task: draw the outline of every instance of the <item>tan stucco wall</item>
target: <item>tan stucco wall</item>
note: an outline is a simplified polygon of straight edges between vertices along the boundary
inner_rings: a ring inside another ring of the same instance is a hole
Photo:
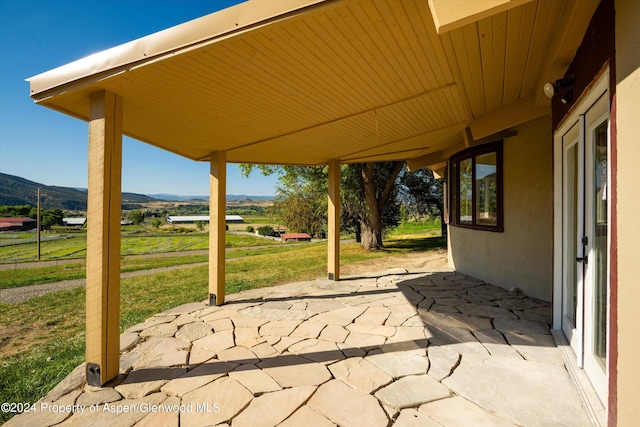
[[[640,272],[639,264],[640,256],[640,144],[639,122],[640,118],[640,33],[637,26],[640,21],[640,2],[633,0],[615,1],[616,14],[616,90],[617,160],[617,244],[618,262],[617,266],[618,288],[617,321],[618,333],[617,342],[618,348],[617,371],[617,426],[638,425],[640,418]]]
[[[449,264],[458,271],[470,275],[506,289],[519,288],[530,296],[550,301],[552,293],[552,162],[551,126],[550,120],[548,124],[520,130],[516,136],[504,140],[504,232],[500,233],[473,230],[449,226]]]

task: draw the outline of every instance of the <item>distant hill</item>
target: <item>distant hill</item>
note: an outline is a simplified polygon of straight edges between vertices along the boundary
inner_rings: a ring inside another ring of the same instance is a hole
[[[251,201],[262,200],[266,201],[270,201],[274,200],[274,196],[261,196],[239,195],[235,195],[229,194],[231,195],[227,195],[227,200]]]
[[[23,205],[28,204],[35,207],[37,203],[37,188],[41,187],[41,200],[43,208],[48,209],[75,210],[86,211],[87,205],[87,189],[53,186],[49,186],[35,182],[16,176],[0,173],[0,205]],[[184,196],[168,194],[159,194],[147,195],[124,192],[122,196],[123,209],[140,208],[139,204],[161,201],[176,201],[183,202],[191,200],[207,201],[210,196]],[[227,201],[269,201],[274,200],[272,196],[227,195]]]
[[[32,206],[37,206],[37,188],[41,187],[41,201],[43,208],[48,209],[75,210],[86,210],[87,206],[87,190],[66,187],[50,186],[38,183],[16,176],[0,173],[0,205],[23,205],[28,204]],[[123,204],[147,203],[158,200],[145,195],[132,193],[122,193],[122,200]]]
[[[206,195],[179,195],[163,193],[158,194],[150,194],[147,196],[161,200],[170,201],[176,201],[180,202],[194,200],[208,200],[210,196]],[[272,196],[254,196],[242,195],[228,194],[226,198],[228,201],[243,200],[264,201],[262,200],[270,201],[275,198]]]
[[[184,195],[179,195],[163,193],[157,194],[149,194],[148,196],[158,200],[173,201],[180,201],[178,202],[193,200],[208,200],[208,196]]]

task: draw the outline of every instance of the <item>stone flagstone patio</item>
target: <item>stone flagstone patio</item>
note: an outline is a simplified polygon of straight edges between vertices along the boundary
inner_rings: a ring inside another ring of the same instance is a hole
[[[317,280],[231,294],[223,307],[209,307],[203,303],[186,304],[159,314],[125,331],[121,337],[121,377],[109,387],[100,389],[85,385],[83,364],[76,369],[29,412],[12,418],[6,426],[88,426],[291,426],[499,426],[589,426],[591,422],[549,331],[551,309],[548,303],[505,290],[454,272],[423,272],[399,269],[365,277],[353,277],[337,282]]]

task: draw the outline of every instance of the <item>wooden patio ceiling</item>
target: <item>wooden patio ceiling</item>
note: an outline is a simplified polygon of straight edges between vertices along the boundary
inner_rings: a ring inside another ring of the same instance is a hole
[[[541,95],[543,83],[562,77],[598,3],[594,0],[496,0],[503,6],[442,25],[442,0],[368,0],[248,2],[147,37],[31,78],[31,94],[37,103],[84,120],[89,118],[89,94],[105,88],[124,99],[123,134],[194,160],[209,161],[211,152],[224,151],[229,162],[311,165],[325,164],[333,158],[345,162],[404,159],[416,166],[435,165],[453,151],[510,128],[550,114],[549,101]]]

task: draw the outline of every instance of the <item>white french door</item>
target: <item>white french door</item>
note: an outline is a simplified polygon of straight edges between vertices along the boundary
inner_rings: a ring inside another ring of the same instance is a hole
[[[609,280],[609,254],[610,236],[608,222],[610,210],[608,184],[610,180],[609,163],[609,101],[608,74],[602,76],[574,111],[570,118],[556,133],[556,144],[560,144],[562,155],[562,236],[562,254],[562,282],[561,327],[576,355],[577,366],[584,368],[602,402],[606,404],[608,370],[607,355]]]
[[[609,175],[609,94],[605,92],[589,109],[585,114],[585,202],[585,235],[589,241],[586,248],[584,303],[585,311],[584,334],[584,368],[602,400],[606,400],[607,380],[607,351],[609,275],[609,193],[608,189]]]
[[[584,204],[584,148],[580,141],[582,133],[582,119],[574,122],[570,128],[562,137],[563,167],[563,215],[562,258],[563,262],[562,311],[562,329],[578,358],[577,362],[579,367],[583,367],[582,360],[583,335],[580,327],[583,323],[583,300],[580,296],[584,294],[584,271],[583,264],[577,260],[584,257],[584,247],[581,240],[584,228],[584,217],[582,208]]]

